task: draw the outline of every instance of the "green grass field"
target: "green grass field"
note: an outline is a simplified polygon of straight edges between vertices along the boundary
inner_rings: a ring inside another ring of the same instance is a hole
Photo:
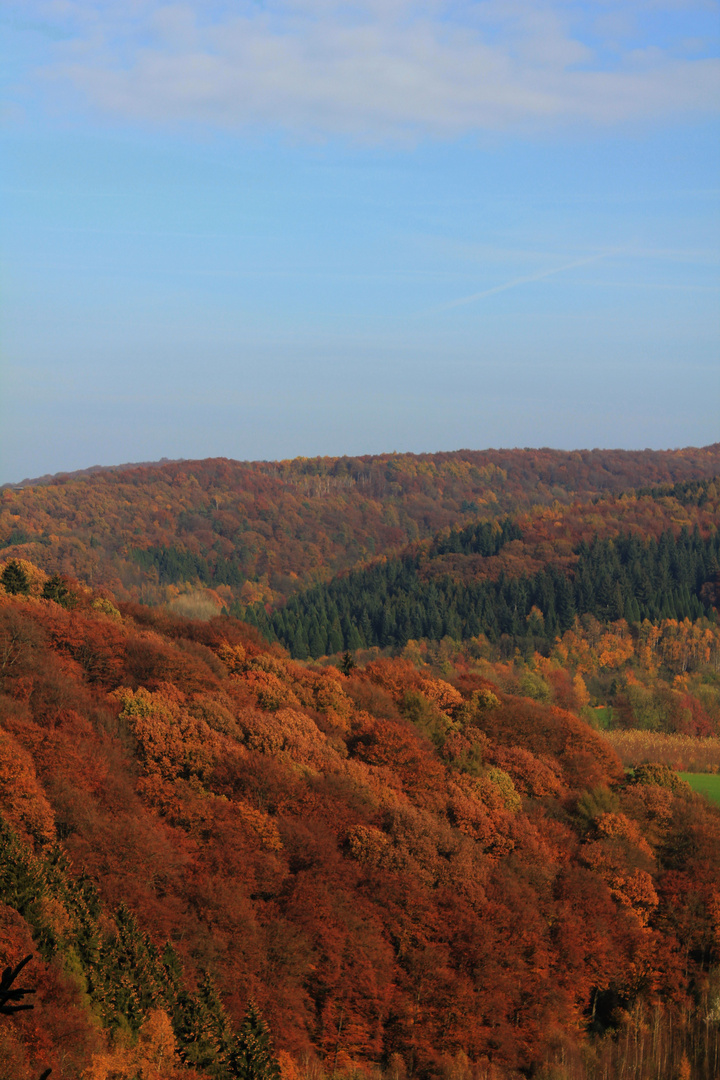
[[[682,779],[688,782],[694,791],[705,795],[712,801],[720,805],[720,774],[694,773],[681,772],[679,774]]]
[[[606,730],[610,727],[612,720],[613,710],[611,706],[597,706],[592,709],[593,722],[596,727],[602,730]]]

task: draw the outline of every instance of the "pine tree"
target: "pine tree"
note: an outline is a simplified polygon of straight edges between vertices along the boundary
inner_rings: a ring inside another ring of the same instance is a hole
[[[187,1028],[187,1015],[190,1004],[190,996],[183,986],[182,977],[182,967],[178,956],[170,942],[166,942],[162,952],[161,959],[165,977],[164,988],[164,1002],[168,1009],[175,1035],[181,1040],[182,1034]]]
[[[244,1020],[237,1037],[231,1060],[232,1075],[239,1080],[280,1080],[280,1069],[274,1053],[272,1037],[268,1027],[255,1003],[250,1000]]]
[[[70,860],[62,848],[56,844],[47,853],[44,860],[48,884],[54,896],[59,898],[72,920],[71,947],[89,984],[92,985],[100,957],[100,936],[98,924],[100,912],[100,902],[96,887],[85,872],[76,878],[70,871]]]
[[[11,595],[28,595],[30,590],[29,580],[25,571],[16,560],[10,560],[3,569],[0,579],[7,593]]]
[[[181,1056],[188,1064],[207,1070],[211,1075],[225,1080],[231,1048],[231,1038],[227,1018],[216,986],[210,975],[206,973],[196,993],[190,996],[177,1033]]]
[[[307,659],[309,652],[308,644],[305,632],[302,624],[299,620],[290,639],[292,655],[300,659]]]
[[[42,859],[35,856],[28,846],[24,844],[0,816],[0,900],[21,914],[31,926],[40,952],[46,960],[55,953],[57,946],[57,937],[43,917],[43,901],[50,896],[47,871]]]
[[[66,608],[73,607],[77,599],[70,591],[60,575],[54,574],[45,582],[42,593],[42,599],[51,600]]]
[[[321,627],[317,613],[314,611],[311,617],[308,630],[308,646],[311,657],[319,657],[326,653],[327,628],[325,624]],[[325,621],[323,616],[323,622]]]
[[[164,1002],[164,971],[151,941],[139,928],[136,918],[126,906],[122,903],[115,914],[116,934],[103,944],[98,961],[97,993],[106,1021],[112,1026],[127,1024],[133,1032],[138,1032],[150,1009]]]
[[[374,634],[371,620],[367,608],[363,608],[363,610],[360,622],[359,630],[363,646],[371,646],[374,642]]]
[[[339,617],[335,614],[330,626],[328,638],[328,650],[329,654],[335,654],[342,651],[344,642]]]

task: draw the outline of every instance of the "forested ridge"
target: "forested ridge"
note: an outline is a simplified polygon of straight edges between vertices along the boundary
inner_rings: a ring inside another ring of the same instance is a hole
[[[720,815],[666,767],[641,763],[626,774],[608,741],[581,718],[590,688],[628,665],[627,692],[641,691],[640,678],[676,677],[667,692],[679,719],[717,708],[711,676],[720,656],[720,636],[712,626],[666,624],[634,641],[622,624],[574,623],[551,658],[497,663],[449,644],[345,668],[299,664],[231,617],[196,622],[126,601],[18,560],[3,564],[0,603],[0,964],[12,966],[34,953],[22,977],[35,991],[33,1009],[0,1018],[0,1077],[35,1080],[45,1068],[68,1080],[170,1080],[280,1075],[285,1080],[327,1076],[477,1080],[561,1077],[565,1080],[690,1075],[707,1080],[717,1075],[720,1029],[714,1011],[720,985],[717,899],[720,882]],[[247,1058],[262,1033],[264,1072]]]
[[[237,604],[280,604],[298,590],[458,526],[521,515],[536,507],[567,506],[635,488],[690,483],[720,474],[720,445],[663,452],[518,450],[472,451],[418,455],[404,454],[247,463],[218,459],[158,463],[52,477],[0,490],[0,550],[6,558],[27,558],[47,571],[70,574],[91,585],[109,587],[117,597],[157,604],[174,604],[190,613],[204,602],[206,612]]]
[[[544,637],[551,641],[571,627],[577,616],[590,614],[607,623],[623,618],[631,624],[647,620],[717,618],[715,587],[720,579],[720,533],[716,529],[703,540],[697,528],[691,535],[684,526],[678,537],[669,531],[645,542],[632,535],[581,543],[573,553],[576,557],[571,577],[551,565],[531,576],[508,578],[503,572],[497,580],[462,581],[450,576],[423,578],[423,561],[419,555],[387,560],[292,597],[286,605],[268,617],[262,605],[243,613],[265,633],[283,642],[296,657],[318,656],[373,646],[402,648],[410,639],[466,639],[482,634],[495,643],[504,635],[514,639]],[[506,521],[493,532],[489,527],[470,527],[434,544],[429,552],[497,555],[508,537],[520,538]]]
[[[712,1079],[720,1072],[720,813],[679,779],[676,771],[720,772],[720,450],[720,446],[663,453],[508,451],[264,463],[174,462],[54,478],[0,492],[0,967],[22,968],[34,1008],[0,1014],[0,1080],[37,1080],[49,1068],[66,1080],[525,1080]]]
[[[504,638],[508,649],[551,641],[571,627],[576,616],[591,615],[605,623],[624,619],[630,624],[667,619],[716,619],[720,587],[720,483],[713,478],[572,504],[568,506],[538,507],[519,516],[446,529],[432,540],[411,546],[404,554],[378,559],[372,565],[294,594],[285,604],[270,610],[267,605],[234,603],[229,610],[258,626],[267,637],[281,641],[296,657],[318,656],[369,647],[400,649],[411,640],[468,639],[482,634],[495,644]]]

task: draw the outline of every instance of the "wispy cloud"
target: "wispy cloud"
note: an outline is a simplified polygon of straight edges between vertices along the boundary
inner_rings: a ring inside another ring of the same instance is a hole
[[[598,262],[618,253],[618,251],[610,251],[581,258],[565,264],[528,275],[520,276],[506,282],[448,302],[433,309],[434,313],[450,310],[529,283],[537,282],[576,268]]]
[[[72,34],[71,40],[58,43],[39,73],[56,88],[68,87],[98,110],[134,120],[159,124],[200,124],[232,129],[274,127],[308,135],[341,134],[369,140],[422,136],[451,137],[479,131],[545,127],[558,124],[603,125],[714,111],[720,102],[720,62],[699,30],[718,8],[707,0],[683,3],[683,19],[658,23],[658,11],[678,6],[672,0],[580,3],[576,0],[362,0],[352,5],[334,0],[270,0],[263,2],[161,4],[150,0],[96,1],[50,0],[23,5],[36,17],[43,16]]]

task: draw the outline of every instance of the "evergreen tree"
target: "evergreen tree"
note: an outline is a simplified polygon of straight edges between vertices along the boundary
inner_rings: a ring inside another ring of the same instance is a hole
[[[372,623],[367,608],[363,608],[359,629],[359,633],[362,640],[362,646],[366,647],[374,643],[374,637]]]
[[[5,566],[0,576],[0,580],[7,593],[11,595],[28,595],[30,591],[30,585],[29,580],[25,571],[16,560],[10,560]]]
[[[244,1020],[237,1037],[231,1058],[232,1075],[240,1080],[280,1080],[280,1069],[274,1053],[273,1041],[268,1027],[255,1003],[250,1000]]]
[[[46,960],[55,953],[57,946],[57,937],[43,917],[43,903],[50,895],[47,870],[41,858],[35,856],[28,846],[22,843],[10,826],[0,816],[0,900],[21,914],[33,929],[35,939],[41,954]]]
[[[182,980],[182,967],[178,956],[170,942],[166,942],[162,953],[161,960],[164,971],[164,1001],[171,1019],[173,1030],[181,1046],[183,1032],[188,1029],[187,1016],[190,1004],[190,996],[184,988]]]
[[[576,611],[572,585],[565,575],[556,573],[554,577],[555,595],[555,606],[561,630],[565,631],[572,626]]]
[[[306,659],[309,654],[308,643],[302,623],[299,620],[289,641],[292,652],[292,655],[300,659]]]
[[[184,1061],[200,1069],[207,1069],[212,1076],[225,1080],[232,1047],[230,1029],[218,991],[210,975],[206,972],[197,992],[189,997],[176,1033],[181,1048],[180,1053]]]
[[[363,643],[359,632],[356,626],[346,614],[341,620],[341,624],[345,649],[350,652],[354,651],[361,648]]]
[[[327,639],[326,626],[321,627],[317,614],[313,611],[308,630],[308,647],[311,656],[316,657],[323,656],[326,652],[326,641]]]
[[[328,651],[331,655],[343,651],[344,641],[339,619],[336,614],[330,626],[328,640]]]
[[[42,593],[42,599],[51,600],[66,608],[72,607],[76,601],[76,597],[70,591],[62,578],[58,574],[54,574],[45,582]]]
[[[98,962],[96,989],[106,1023],[112,1026],[128,1026],[134,1033],[139,1030],[150,1009],[164,1002],[165,974],[152,942],[139,928],[136,918],[125,905],[121,904],[115,915],[116,933],[102,945]]]
[[[70,871],[70,860],[61,847],[55,844],[44,857],[48,886],[54,896],[60,899],[72,919],[73,929],[71,936],[72,948],[80,963],[89,986],[92,986],[100,955],[100,934],[99,930],[100,900],[94,883],[85,872],[76,878]]]

